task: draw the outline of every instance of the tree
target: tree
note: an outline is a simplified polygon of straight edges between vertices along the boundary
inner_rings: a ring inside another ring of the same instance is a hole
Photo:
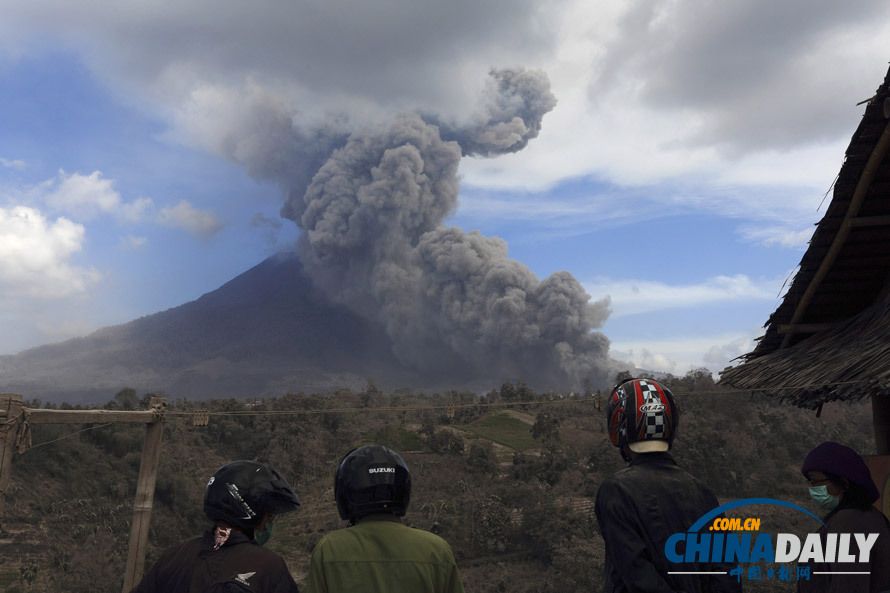
[[[516,399],[523,402],[535,400],[535,391],[528,387],[524,380],[519,380],[516,387]]]
[[[629,370],[625,370],[620,372],[616,374],[615,381],[615,385],[623,383],[633,378],[634,376]]]
[[[499,393],[501,401],[508,402],[514,402],[517,398],[517,393],[515,388],[510,381],[505,381],[502,385]]]
[[[562,474],[568,467],[568,459],[562,446],[558,442],[552,441],[542,448],[541,454],[537,464],[537,478],[542,482],[552,487],[558,483]]]
[[[140,401],[134,389],[127,387],[122,389],[114,396],[113,400],[105,406],[110,409],[127,410],[139,409],[138,408]]]
[[[473,442],[470,447],[467,459],[467,465],[474,470],[489,474],[495,474],[498,469],[497,459],[490,442],[486,441],[483,445],[478,442]]]
[[[531,432],[533,438],[540,440],[544,443],[558,442],[560,438],[558,429],[560,424],[559,419],[553,414],[546,412],[539,412],[536,417],[536,421],[532,427]]]
[[[689,391],[704,391],[713,389],[715,385],[711,371],[706,368],[701,367],[696,369],[692,369],[686,373],[681,382],[683,388]]]
[[[464,453],[464,443],[462,438],[454,434],[451,430],[445,429],[440,429],[428,437],[427,443],[431,450],[437,453],[445,453],[458,455]]]

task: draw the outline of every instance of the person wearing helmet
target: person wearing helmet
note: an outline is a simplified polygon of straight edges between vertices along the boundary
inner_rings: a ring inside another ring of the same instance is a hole
[[[406,513],[410,501],[412,481],[407,465],[399,454],[383,446],[369,445],[351,450],[341,461],[335,473],[334,494],[340,518],[348,522],[348,527],[332,532],[321,539],[312,553],[307,580],[308,593],[362,592],[367,593],[463,593],[463,588],[450,546],[440,537],[432,533],[403,525],[400,520]]]
[[[281,556],[261,546],[270,538],[273,521],[276,516],[295,510],[300,506],[298,497],[285,479],[273,469],[252,461],[235,461],[223,465],[211,476],[205,489],[204,512],[213,523],[213,527],[201,536],[166,550],[131,593],[153,593],[170,592],[207,593],[211,592],[298,593],[298,588]]]
[[[732,567],[720,564],[671,564],[665,556],[665,543],[672,534],[686,531],[696,520],[719,505],[715,495],[700,481],[679,467],[669,452],[675,438],[679,421],[679,411],[671,391],[652,380],[633,378],[618,384],[611,392],[606,408],[609,437],[629,466],[604,480],[598,491],[595,503],[595,513],[605,545],[605,592],[730,592],[741,592],[741,583],[728,574]],[[672,572],[720,572],[724,574],[668,574]]]
[[[829,440],[820,444],[806,455],[800,471],[808,482],[810,496],[820,508],[827,513],[818,532],[825,542],[829,534],[847,534],[850,538],[850,555],[858,559],[860,555],[858,540],[849,534],[878,534],[869,551],[869,563],[841,562],[839,558],[821,563],[810,563],[810,579],[798,579],[798,591],[805,593],[839,592],[850,593],[876,593],[890,590],[890,522],[873,504],[880,496],[867,465],[859,454],[851,448]]]

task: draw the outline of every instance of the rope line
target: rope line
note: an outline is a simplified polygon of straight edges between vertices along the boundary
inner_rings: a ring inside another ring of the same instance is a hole
[[[30,446],[25,452],[66,439],[70,438],[78,434],[89,431],[94,430],[108,426],[109,426],[113,423],[107,423],[99,425],[92,426],[76,431],[55,439],[34,445]]]
[[[478,408],[506,408],[512,406],[526,406],[572,404],[596,404],[596,397],[606,399],[606,395],[592,395],[577,399],[531,400],[530,401],[461,403],[407,406],[346,407],[275,410],[213,411],[206,411],[209,416],[264,416],[287,415],[308,415],[332,413],[365,412],[403,412]],[[686,391],[671,390],[673,394],[678,397],[698,395],[703,396],[754,394],[764,391],[759,389],[722,389],[718,390]],[[844,382],[826,383],[774,388],[775,391],[805,389],[817,387],[827,387],[859,384],[867,381],[842,381]],[[164,413],[168,416],[193,416],[196,411],[177,411],[169,410]]]
[[[586,395],[576,399],[543,399],[520,401],[478,402],[399,406],[375,406],[365,407],[351,406],[324,408],[312,408],[273,410],[211,411],[204,409],[199,410],[209,416],[267,416],[310,415],[334,413],[373,412],[413,412],[443,410],[545,406],[564,404],[602,405],[607,395],[598,393],[591,395]],[[703,396],[754,395],[766,391],[762,389],[726,389],[686,391],[672,390],[676,397]],[[769,388],[771,391],[780,392],[784,391],[819,388],[827,388],[868,383],[872,382],[867,380],[856,380]],[[29,447],[34,448],[52,443],[86,431],[104,427],[112,423],[108,423],[86,428],[57,439]],[[166,410],[162,416],[194,416],[198,409],[182,410]],[[15,423],[26,410],[22,410],[19,415],[0,423],[0,432]]]
[[[446,404],[437,405],[401,406],[345,407],[331,408],[316,408],[277,410],[227,411],[215,412],[210,410],[207,415],[216,416],[274,415],[288,415],[337,413],[354,412],[392,412],[458,409],[485,407],[499,407],[578,403],[594,403],[592,397],[586,400],[540,400],[511,402]],[[192,416],[195,411],[167,411],[166,416],[175,415]]]

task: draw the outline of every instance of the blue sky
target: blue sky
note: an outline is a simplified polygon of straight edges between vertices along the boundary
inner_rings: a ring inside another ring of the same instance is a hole
[[[806,246],[864,106],[887,72],[890,7],[878,0],[847,3],[747,0],[720,7],[702,0],[683,3],[554,0],[548,4],[519,0],[506,13],[497,1],[455,2],[436,7],[398,0],[372,11],[367,2],[192,2],[176,7],[145,0],[108,12],[97,5],[39,1],[24,4],[0,1],[0,254],[0,355],[72,337],[191,301],[297,241],[298,227],[278,214],[286,196],[275,180],[250,168],[275,131],[269,122],[252,119],[256,105],[277,104],[302,122],[345,121],[358,128],[398,111],[422,110],[465,119],[491,67],[521,66],[544,71],[558,103],[543,119],[541,132],[522,151],[494,158],[463,158],[458,209],[445,223],[506,240],[510,257],[528,266],[540,279],[564,269],[577,279],[594,301],[609,297],[611,313],[600,329],[612,342],[610,356],[643,368],[680,374],[703,365],[716,372],[751,349]]]

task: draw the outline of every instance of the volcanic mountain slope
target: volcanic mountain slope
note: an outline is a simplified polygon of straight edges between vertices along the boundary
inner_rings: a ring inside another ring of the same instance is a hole
[[[391,353],[391,342],[384,332],[340,305],[333,303],[310,284],[297,257],[283,254],[272,257],[197,300],[125,324],[103,328],[85,337],[35,348],[13,355],[0,357],[0,391],[20,393],[27,399],[75,403],[105,402],[124,386],[143,391],[165,391],[169,396],[200,399],[210,397],[245,397],[363,387],[369,379],[386,389],[466,385],[468,378],[442,371],[439,376],[418,373],[404,367]]]

